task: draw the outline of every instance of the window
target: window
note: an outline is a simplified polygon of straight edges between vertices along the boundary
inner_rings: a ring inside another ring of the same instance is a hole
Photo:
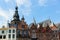
[[[22,25],[22,28],[24,28],[24,25]]]
[[[2,39],[2,35],[0,35],[0,39]]]
[[[13,33],[13,38],[15,38],[15,35]]]
[[[28,35],[28,31],[24,31],[25,36],[27,37]]]
[[[9,34],[8,37],[11,38],[11,34]]]
[[[13,33],[15,33],[15,30],[13,30]]]
[[[22,35],[24,38],[24,31],[22,31]]]
[[[19,29],[17,33],[20,34],[20,30]]]
[[[26,31],[26,35],[28,36],[28,31]]]
[[[24,25],[22,25],[22,30],[24,30]]]
[[[4,33],[4,31],[1,32]]]
[[[9,30],[9,33],[11,33],[11,30]]]
[[[4,35],[3,38],[4,40],[6,37],[6,35]]]
[[[21,37],[20,36],[20,30],[18,30],[17,33],[17,38]]]

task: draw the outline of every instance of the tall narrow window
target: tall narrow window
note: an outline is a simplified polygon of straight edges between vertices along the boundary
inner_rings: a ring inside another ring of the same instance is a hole
[[[15,33],[15,30],[13,30],[13,33]]]
[[[22,35],[24,38],[24,31],[22,31]]]
[[[15,38],[15,35],[13,33],[13,38]]]
[[[2,39],[2,35],[0,35],[0,39]]]
[[[9,33],[11,33],[11,30],[9,30]]]
[[[8,37],[11,38],[11,34],[9,34]]]
[[[3,39],[6,39],[6,35],[5,36],[4,34]]]
[[[28,36],[28,31],[26,31],[26,36]]]

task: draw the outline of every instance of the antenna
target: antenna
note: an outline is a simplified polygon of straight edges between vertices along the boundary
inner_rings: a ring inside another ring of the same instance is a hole
[[[51,23],[51,19],[49,15],[50,24]]]

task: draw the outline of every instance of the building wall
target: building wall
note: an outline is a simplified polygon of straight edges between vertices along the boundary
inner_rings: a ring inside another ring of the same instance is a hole
[[[2,28],[4,29],[0,28],[0,38],[2,35],[2,39],[1,37],[0,40],[10,40],[16,40],[16,28]],[[11,37],[10,39],[9,39],[9,34],[12,36]],[[15,38],[13,38],[13,33],[15,36]],[[9,31],[10,29],[11,31],[11,33],[9,33]],[[13,31],[13,30],[15,30],[14,34]]]
[[[16,40],[16,29],[15,28],[12,28],[8,29],[8,36],[11,35],[11,38],[8,37],[8,40]],[[11,30],[11,33],[9,33],[9,30]],[[13,30],[15,30],[14,34],[13,31]],[[13,35],[15,35],[14,37],[13,39]]]

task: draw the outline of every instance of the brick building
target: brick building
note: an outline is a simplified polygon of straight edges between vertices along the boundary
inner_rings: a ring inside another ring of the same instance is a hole
[[[41,22],[41,23],[36,24],[35,22],[30,24],[29,26],[25,21],[24,15],[21,19],[21,21],[19,18],[18,9],[17,5],[15,9],[15,14],[13,16],[13,21],[12,19],[10,23],[7,24],[9,24],[9,28],[14,27],[16,28],[16,33],[17,37],[16,35],[17,40],[59,40],[59,33],[60,35],[58,27],[56,27],[56,25],[49,20]],[[48,22],[47,23],[47,21],[48,21]],[[38,28],[38,26],[39,26],[39,27]]]

